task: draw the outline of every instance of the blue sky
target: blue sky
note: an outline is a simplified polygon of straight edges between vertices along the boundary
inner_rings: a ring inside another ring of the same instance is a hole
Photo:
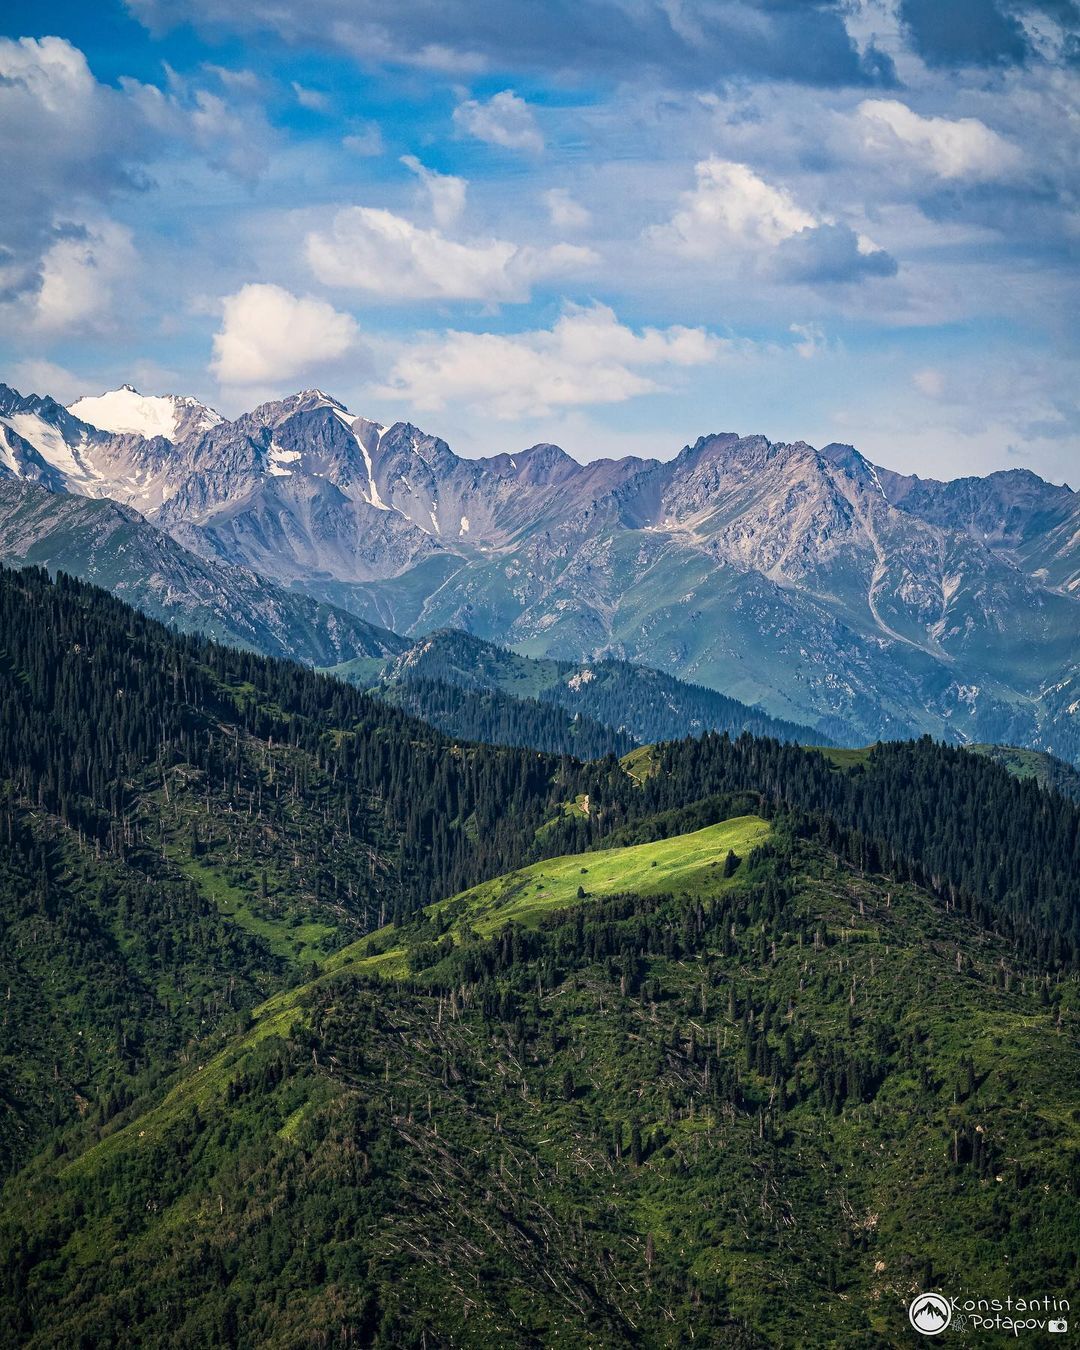
[[[1074,0],[510,0],[495,6],[457,0],[107,0],[93,4],[8,1],[0,41],[0,299],[5,380],[68,400],[128,381],[147,392],[192,392],[227,413],[315,384],[376,420],[408,418],[472,455],[554,440],[582,459],[625,452],[670,455],[705,431],[762,432],[774,440],[849,441],[889,467],[944,477],[1025,466],[1056,480],[1080,481],[1080,382],[1077,372],[1080,13]]]

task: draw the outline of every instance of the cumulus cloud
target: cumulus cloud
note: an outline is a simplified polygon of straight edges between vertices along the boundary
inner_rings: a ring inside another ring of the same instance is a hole
[[[82,197],[101,202],[117,191],[138,187],[142,180],[139,164],[152,151],[153,133],[125,94],[97,83],[82,52],[60,37],[14,40],[0,39],[0,172],[6,185],[3,241],[11,268],[24,268],[21,284],[33,285],[40,253],[52,238],[58,203]],[[9,275],[9,287],[18,279]]]
[[[406,155],[401,158],[401,163],[417,176],[422,190],[427,197],[436,224],[444,230],[454,226],[464,212],[468,185],[465,179],[452,175],[440,173],[427,167],[414,155]]]
[[[991,180],[1009,175],[1021,166],[1022,158],[1019,148],[997,134],[976,118],[950,119],[938,116],[921,116],[898,100],[866,100],[859,104],[856,114],[865,149],[888,160],[906,158],[943,179]]]
[[[469,99],[460,104],[454,111],[453,121],[461,130],[482,141],[508,149],[541,152],[544,148],[544,140],[533,113],[527,103],[509,89],[496,94],[485,102]]]
[[[330,105],[330,99],[324,92],[305,86],[294,80],[291,85],[297,103],[306,110],[320,113],[328,111]]]
[[[761,273],[787,281],[815,283],[850,281],[866,276],[890,276],[898,270],[894,258],[845,224],[815,215],[802,207],[785,187],[770,184],[745,165],[711,156],[695,165],[695,187],[682,194],[680,207],[667,224],[652,228],[647,234],[657,246],[695,260],[707,260],[741,267],[748,261]]]
[[[774,246],[798,232],[816,226],[816,218],[799,206],[787,190],[769,185],[746,165],[711,157],[695,165],[696,187],[682,194],[680,208],[667,225],[656,228],[651,234],[656,241],[689,257],[705,259],[715,257],[734,244]]]
[[[502,420],[544,415],[558,409],[617,403],[662,389],[664,373],[675,369],[704,366],[720,358],[730,344],[701,328],[680,327],[633,329],[620,323],[611,308],[599,304],[588,307],[569,307],[552,328],[511,335],[450,331],[418,340],[398,357],[382,395],[407,401],[424,411],[436,411],[453,402]]]
[[[333,308],[328,302],[309,296],[299,297],[275,284],[248,284],[222,301],[222,326],[214,336],[211,369],[222,384],[255,385],[290,379],[317,367],[339,361],[356,346],[359,334],[355,319]]]
[[[0,268],[0,298],[30,305],[43,325],[59,324],[66,313],[76,324],[99,320],[115,268],[131,261],[131,238],[108,220],[116,196],[143,193],[153,186],[149,170],[163,154],[196,156],[248,180],[260,167],[263,144],[256,129],[261,113],[239,114],[225,98],[170,75],[167,90],[123,78],[117,88],[97,82],[82,51],[61,37],[0,39],[0,177],[6,185]]]
[[[16,363],[12,369],[10,378],[14,386],[23,394],[49,395],[67,406],[86,392],[86,382],[66,368],[44,358],[26,358]]]
[[[542,199],[548,211],[552,225],[558,230],[573,230],[585,228],[590,224],[592,218],[590,212],[573,198],[565,188],[552,188],[542,193]]]
[[[437,229],[425,229],[387,210],[351,206],[337,211],[328,231],[311,231],[306,240],[307,260],[317,278],[326,285],[348,287],[393,300],[470,300],[508,302],[528,300],[533,284],[542,278],[563,275],[595,262],[597,256],[589,249],[563,244],[547,248],[533,248],[494,238],[455,241]]]
[[[255,183],[267,169],[273,136],[259,101],[249,98],[243,103],[232,102],[167,68],[168,82],[166,90],[125,78],[120,81],[121,87],[148,128],[155,132],[160,142],[174,149],[186,145],[200,154],[211,167],[249,185]]]
[[[814,323],[804,324],[791,323],[789,330],[798,340],[794,345],[794,349],[803,360],[811,360],[827,349],[827,343],[824,332],[819,325]]]
[[[47,332],[66,332],[107,327],[110,321],[114,291],[123,282],[131,283],[137,258],[130,230],[110,220],[103,219],[93,222],[61,222],[56,229],[56,238],[43,254],[39,288],[32,299],[31,312],[34,324]]]
[[[1015,9],[1020,7],[1003,0],[953,0],[947,5],[938,0],[900,0],[899,14],[916,51],[931,66],[973,65],[978,66],[1006,65],[1023,62],[1030,53],[1029,39]],[[1036,2],[1028,8],[1050,8]]]
[[[783,280],[808,284],[822,284],[852,282],[869,277],[891,277],[897,273],[898,267],[894,258],[842,223],[825,223],[797,232],[781,241],[770,263],[771,273]]]

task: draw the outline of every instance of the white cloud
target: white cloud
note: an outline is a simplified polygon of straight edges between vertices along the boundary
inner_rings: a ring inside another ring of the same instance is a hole
[[[120,84],[144,124],[171,146],[187,145],[199,152],[211,167],[249,185],[259,180],[269,164],[273,135],[259,102],[250,99],[242,105],[231,102],[207,89],[195,86],[189,79],[167,67],[168,91],[122,77]]]
[[[401,156],[401,163],[417,176],[421,188],[428,198],[435,222],[442,230],[452,228],[464,213],[468,183],[465,179],[452,175],[442,174],[423,165],[415,155]]]
[[[789,331],[799,340],[795,344],[795,350],[800,357],[808,360],[814,358],[826,349],[827,345],[825,335],[820,325],[813,323],[804,324],[792,323],[789,327]]]
[[[211,63],[204,63],[202,69],[217,79],[224,88],[247,95],[261,95],[264,87],[262,79],[255,71],[245,68],[230,68]]]
[[[571,272],[596,261],[596,255],[590,250],[565,244],[539,250],[494,238],[457,242],[438,230],[421,228],[404,218],[382,209],[349,206],[336,212],[329,231],[309,233],[306,242],[307,259],[315,274],[325,285],[349,287],[395,300],[439,299],[447,300],[526,301],[533,283],[541,278]]]
[[[298,104],[307,111],[326,112],[331,104],[329,98],[325,93],[315,89],[306,87],[293,80],[291,87]]]
[[[357,123],[353,130],[342,139],[342,146],[351,153],[363,157],[373,157],[383,154],[384,144],[381,130],[377,123]]]
[[[32,288],[37,282],[42,251],[52,242],[58,204],[80,199],[100,202],[133,182],[132,165],[148,154],[152,139],[144,118],[124,94],[96,82],[82,52],[63,39],[50,37],[40,39],[0,40],[0,178],[5,184],[3,242],[7,265],[2,283],[8,290]]]
[[[1021,166],[1022,156],[1018,147],[1001,137],[976,118],[951,119],[935,116],[921,116],[897,99],[877,99],[860,102],[856,112],[864,148],[875,156],[912,158],[921,166],[943,179],[993,180],[1010,175]]]
[[[497,93],[485,102],[469,99],[460,104],[454,111],[453,118],[455,125],[479,140],[505,148],[538,153],[544,149],[544,139],[529,105],[510,89]]]
[[[93,219],[112,211],[108,204],[114,196],[152,187],[150,168],[158,170],[164,153],[175,161],[194,156],[247,182],[258,175],[266,161],[270,130],[255,98],[234,84],[247,100],[243,108],[167,70],[167,90],[122,77],[117,88],[97,81],[83,52],[62,37],[17,39],[0,38],[0,179],[6,186],[3,215],[3,262],[0,266],[0,287],[9,294],[28,293],[39,287],[46,252],[54,246],[56,219]],[[219,68],[206,68],[201,74],[221,88]],[[65,250],[52,259],[55,267]]]
[[[693,258],[714,258],[734,247],[775,246],[803,230],[811,229],[819,223],[815,217],[800,207],[786,189],[774,187],[759,177],[746,165],[711,157],[695,165],[696,186],[681,195],[681,206],[668,224],[655,228],[651,233],[655,242]]]
[[[891,277],[898,271],[896,261],[869,238],[826,215],[816,215],[803,208],[786,188],[768,183],[746,165],[714,156],[695,165],[696,187],[681,194],[681,206],[668,223],[650,228],[645,234],[656,246],[691,259],[711,261],[734,279],[750,270],[761,278],[816,287],[844,285],[874,277]]]
[[[356,345],[359,331],[355,319],[317,298],[297,296],[279,286],[267,284],[248,284],[223,300],[221,330],[214,335],[212,371],[223,384],[254,385],[293,378],[318,365],[338,361]]]
[[[32,302],[33,320],[39,328],[53,332],[108,326],[115,287],[122,281],[132,282],[137,259],[130,230],[110,220],[93,222],[62,222],[58,228],[58,237],[43,254],[40,286]]]
[[[554,409],[616,403],[665,388],[661,381],[664,370],[702,366],[717,360],[731,345],[700,327],[646,328],[638,332],[620,323],[611,308],[598,304],[587,308],[569,307],[553,328],[510,335],[453,331],[419,340],[398,357],[382,396],[406,400],[424,411],[436,411],[453,402],[491,416],[506,419],[545,415]]]
[[[543,193],[542,198],[547,209],[553,226],[561,230],[573,230],[587,227],[591,221],[591,213],[573,198],[565,188],[552,188]]]

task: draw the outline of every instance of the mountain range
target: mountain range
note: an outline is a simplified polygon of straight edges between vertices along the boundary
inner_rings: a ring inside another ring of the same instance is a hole
[[[64,406],[0,387],[0,475],[59,494],[108,499],[134,512],[170,542],[156,546],[194,575],[196,561],[226,587],[239,573],[279,615],[286,596],[311,598],[324,608],[307,612],[307,629],[346,625],[345,614],[410,639],[449,627],[531,656],[580,663],[611,657],[654,667],[845,743],[924,733],[960,742],[1010,742],[1080,759],[1080,494],[1021,469],[944,483],[903,476],[872,464],[850,445],[774,444],[762,436],[707,435],[666,461],[631,457],[580,464],[553,444],[471,460],[406,421],[384,426],[355,415],[320,389],[298,393],[230,420],[191,399],[144,397],[129,387]],[[366,650],[320,658],[311,639],[295,653],[322,666],[367,656]],[[99,547],[96,579],[112,588],[113,544]],[[12,544],[2,529],[0,556],[16,561],[32,540]],[[289,646],[288,623],[280,621],[275,651]],[[125,596],[139,606],[140,566]],[[60,548],[46,560],[54,567],[66,565]],[[48,503],[33,529],[47,532]]]

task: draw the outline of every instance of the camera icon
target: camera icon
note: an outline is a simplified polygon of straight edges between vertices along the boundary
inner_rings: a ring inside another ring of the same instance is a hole
[[[1066,1319],[1049,1319],[1047,1325],[1047,1330],[1051,1333],[1066,1333],[1068,1329],[1068,1323]]]

